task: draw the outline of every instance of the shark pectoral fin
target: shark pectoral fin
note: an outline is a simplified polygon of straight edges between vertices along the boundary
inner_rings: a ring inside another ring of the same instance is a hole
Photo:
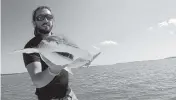
[[[73,75],[73,71],[72,73],[71,68],[67,67],[63,68],[69,73]]]
[[[100,52],[96,54],[92,57],[91,62],[101,54],[101,52]]]
[[[87,60],[89,61],[83,66],[89,67],[89,65],[93,62],[91,61],[95,61],[93,60],[98,57],[101,53],[100,51],[99,53],[98,53],[94,55],[93,55],[91,60]]]
[[[16,50],[12,53],[24,53],[28,54],[33,53],[39,53],[39,50],[35,48],[26,48],[24,49]]]

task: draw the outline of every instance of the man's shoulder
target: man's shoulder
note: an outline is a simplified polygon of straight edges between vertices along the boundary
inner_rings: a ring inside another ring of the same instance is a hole
[[[24,47],[25,48],[31,48],[35,47],[39,44],[42,39],[42,38],[37,36],[36,38],[36,36],[34,37],[28,41]]]

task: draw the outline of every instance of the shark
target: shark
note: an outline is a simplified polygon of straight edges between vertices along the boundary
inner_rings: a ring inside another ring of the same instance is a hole
[[[39,54],[41,58],[48,66],[52,68],[53,67],[57,67],[57,65],[70,65],[63,68],[71,74],[73,74],[72,70],[70,69],[75,68],[76,68],[84,66],[88,66],[93,61],[101,54],[101,52],[95,53],[97,54],[92,54],[88,51],[80,48],[72,41],[63,35],[55,36],[51,35],[53,36],[44,37],[44,39],[39,43],[37,47],[30,48],[26,48],[18,50],[16,50],[12,53],[25,53],[29,54],[34,53],[39,53]]]

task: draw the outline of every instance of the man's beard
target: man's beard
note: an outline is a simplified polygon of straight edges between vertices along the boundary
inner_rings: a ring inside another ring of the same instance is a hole
[[[37,27],[35,29],[37,33],[44,34],[49,34],[51,32],[52,26],[49,30],[45,30]]]

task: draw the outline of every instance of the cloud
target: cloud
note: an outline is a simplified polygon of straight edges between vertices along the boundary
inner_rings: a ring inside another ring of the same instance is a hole
[[[176,34],[176,18],[172,18],[168,19],[164,21],[157,23],[156,26],[150,26],[147,30],[151,31],[159,29],[160,31],[160,29],[164,29],[165,32],[166,30],[169,34],[174,35]]]
[[[159,23],[158,22],[158,27],[162,27],[167,26],[170,24],[166,21],[164,21]]]
[[[176,18],[171,18],[167,20],[162,22],[158,23],[158,27],[165,27],[171,25],[175,25],[176,27]]]
[[[112,47],[113,48],[118,46],[116,45],[120,45],[116,42],[111,40],[105,40],[105,41],[97,43],[98,44],[90,45],[94,48],[92,48],[92,52],[94,53],[98,51],[106,51],[106,49],[110,49]]]
[[[118,45],[118,43],[110,40],[107,40],[100,43],[102,45]]]
[[[172,18],[167,21],[169,22],[167,23],[172,24],[176,26],[176,18]]]

